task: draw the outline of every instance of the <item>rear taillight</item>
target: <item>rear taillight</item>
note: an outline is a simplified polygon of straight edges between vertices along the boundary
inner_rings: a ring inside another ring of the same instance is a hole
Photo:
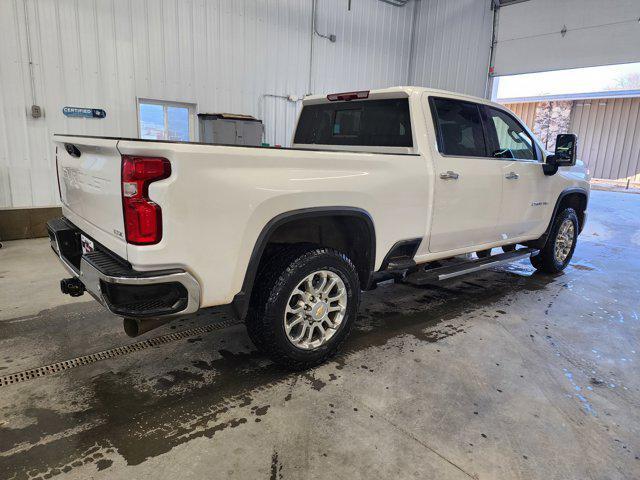
[[[171,173],[171,165],[167,159],[152,157],[142,157],[123,155],[122,160],[122,196],[126,238],[128,243],[140,245],[146,245],[158,243],[162,237],[162,215],[160,206],[150,200],[148,196],[149,185],[153,182],[167,178]]]

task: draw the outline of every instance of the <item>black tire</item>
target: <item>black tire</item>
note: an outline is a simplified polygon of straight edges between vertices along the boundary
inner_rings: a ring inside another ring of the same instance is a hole
[[[516,250],[516,244],[512,244],[508,245],[505,245],[501,247],[504,253],[506,253],[511,252]]]
[[[485,250],[484,250],[476,252],[477,257],[480,258],[486,258],[490,256],[492,251],[492,249],[487,249]]]
[[[567,208],[557,214],[554,220],[549,236],[545,245],[538,254],[530,258],[532,265],[539,271],[551,274],[555,274],[561,272],[569,263],[576,247],[579,228],[578,216],[573,208]],[[566,221],[570,221],[573,226],[573,238],[568,252],[563,260],[556,258],[555,252],[556,244],[558,241],[560,228]]]
[[[246,325],[249,336],[259,350],[267,354],[277,363],[291,370],[304,370],[324,362],[336,353],[352,329],[357,313],[360,296],[360,288],[356,268],[347,256],[333,249],[304,246],[294,246],[271,258],[261,267],[253,292],[246,320]],[[345,314],[336,332],[323,344],[313,350],[304,350],[295,346],[286,335],[284,324],[285,310],[291,294],[301,281],[310,274],[322,270],[326,270],[337,274],[345,285],[347,300]]]

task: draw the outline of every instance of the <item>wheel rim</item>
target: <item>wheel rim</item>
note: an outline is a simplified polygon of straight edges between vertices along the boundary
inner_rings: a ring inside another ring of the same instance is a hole
[[[331,271],[321,270],[313,273],[304,278],[291,293],[287,305],[284,316],[284,327],[288,340],[296,347],[305,350],[314,350],[328,342],[338,331],[344,319],[347,303],[347,291],[344,283],[338,274]]]
[[[569,219],[565,219],[560,226],[555,242],[554,253],[556,261],[560,263],[564,263],[571,252],[575,236],[575,230],[573,222]]]

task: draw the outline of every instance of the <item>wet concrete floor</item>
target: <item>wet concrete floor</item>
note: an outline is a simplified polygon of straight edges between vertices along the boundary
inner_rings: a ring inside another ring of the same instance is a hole
[[[365,294],[357,327],[339,356],[327,364],[305,373],[287,373],[254,351],[242,324],[191,335],[47,376],[0,388],[0,479],[262,478],[269,479],[329,478],[640,479],[640,195],[593,191],[588,223],[570,267],[556,278],[537,274],[526,262],[422,288],[388,284]],[[71,302],[57,293],[57,280],[64,274],[44,239],[6,243],[0,254],[0,376],[134,343],[121,332],[121,323],[85,297]],[[229,320],[221,312],[205,312],[149,332],[143,340]]]

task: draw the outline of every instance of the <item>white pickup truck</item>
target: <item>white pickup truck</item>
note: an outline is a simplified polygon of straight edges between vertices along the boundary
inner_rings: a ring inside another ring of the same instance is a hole
[[[354,324],[361,292],[389,278],[419,285],[529,257],[535,268],[552,274],[563,270],[572,257],[577,237],[585,223],[589,190],[588,171],[575,158],[576,136],[559,134],[554,155],[545,151],[533,134],[516,116],[497,103],[448,92],[413,86],[305,97],[291,148],[259,148],[148,140],[60,135],[54,136],[63,217],[48,224],[52,247],[73,277],[61,281],[62,292],[79,296],[86,290],[114,314],[124,317],[125,331],[133,337],[177,316],[207,307],[230,305],[236,316],[245,320],[250,337],[258,348],[292,369],[306,368],[324,361],[339,348]]]

